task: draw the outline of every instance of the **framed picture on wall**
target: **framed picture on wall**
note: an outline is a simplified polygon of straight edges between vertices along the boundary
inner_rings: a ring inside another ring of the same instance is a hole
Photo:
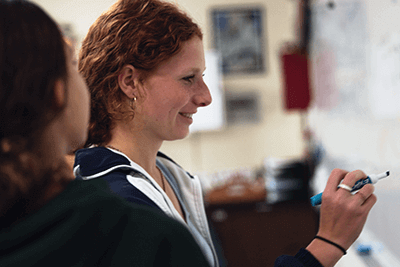
[[[263,9],[260,7],[230,7],[228,8],[216,8],[212,10],[212,23],[214,46],[217,51],[221,54],[222,66],[222,70],[223,74],[246,74],[261,73],[265,71],[265,46],[263,38]]]

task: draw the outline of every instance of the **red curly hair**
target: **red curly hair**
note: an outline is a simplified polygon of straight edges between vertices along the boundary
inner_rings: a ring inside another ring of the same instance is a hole
[[[120,0],[112,6],[109,10],[102,14],[90,28],[88,33],[83,42],[79,57],[79,70],[86,80],[91,96],[91,115],[88,139],[84,147],[92,145],[103,145],[109,142],[111,138],[111,131],[114,120],[123,119],[134,115],[134,109],[123,104],[126,97],[119,88],[118,81],[118,76],[124,65],[130,64],[140,71],[142,80],[162,62],[169,59],[181,50],[183,43],[196,36],[202,39],[202,32],[198,25],[186,14],[180,10],[173,4],[157,0]]]

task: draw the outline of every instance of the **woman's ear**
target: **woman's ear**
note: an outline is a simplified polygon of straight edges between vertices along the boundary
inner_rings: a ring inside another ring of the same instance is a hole
[[[53,103],[52,105],[57,109],[63,107],[66,102],[66,93],[65,82],[60,78],[55,81],[53,91],[54,92]]]
[[[137,70],[131,65],[125,65],[120,73],[118,77],[118,83],[120,88],[129,99],[134,99],[137,94],[138,89],[137,87],[139,79],[139,74]]]

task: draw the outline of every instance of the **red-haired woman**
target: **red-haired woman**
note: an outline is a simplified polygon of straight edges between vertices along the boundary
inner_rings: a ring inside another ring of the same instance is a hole
[[[113,191],[131,202],[149,206],[162,211],[188,227],[205,254],[211,266],[217,266],[218,262],[208,228],[199,180],[188,173],[159,150],[164,141],[181,139],[187,136],[192,119],[198,108],[208,106],[211,102],[210,92],[203,80],[205,64],[201,29],[186,14],[170,3],[157,0],[119,0],[92,25],[83,43],[79,59],[79,69],[86,80],[91,94],[91,115],[88,140],[85,149],[77,151],[74,171],[78,179],[91,180],[100,178],[106,180]],[[315,239],[306,250],[301,250],[296,258],[290,257],[279,258],[282,266],[301,266],[305,262],[314,266],[320,266],[318,260],[327,266],[337,261],[343,254],[341,249],[320,239]],[[336,227],[340,225],[347,229],[349,221],[347,216],[334,227],[330,223],[322,225],[320,234],[347,249],[361,231],[364,222],[359,221],[345,234],[338,237]],[[330,187],[340,178],[349,177],[350,182],[363,175],[361,172],[351,173],[337,171],[332,174]],[[346,205],[322,218],[324,222],[340,217]],[[368,199],[366,207],[371,208],[375,199],[369,186],[364,194]],[[334,205],[344,203],[332,193],[327,210]],[[365,208],[360,218],[366,218],[369,209]]]
[[[91,27],[82,45],[79,60],[79,69],[86,80],[91,94],[92,105],[87,148],[76,152],[75,171],[76,177],[88,180],[100,177],[108,182],[112,190],[129,201],[154,207],[181,222],[189,228],[200,245],[212,266],[217,266],[217,260],[209,230],[202,197],[200,182],[197,177],[193,177],[168,157],[158,152],[164,140],[177,140],[187,136],[192,119],[198,108],[211,104],[211,95],[203,79],[205,63],[201,29],[188,16],[171,3],[154,0],[122,0],[113,5],[108,11],[101,15]]]

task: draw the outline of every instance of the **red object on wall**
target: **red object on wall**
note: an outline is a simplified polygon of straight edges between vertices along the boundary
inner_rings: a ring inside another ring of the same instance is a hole
[[[308,64],[308,55],[305,53],[294,52],[292,53],[283,53],[281,56],[283,71],[285,109],[290,110],[307,110],[311,100],[310,87],[309,73]]]

